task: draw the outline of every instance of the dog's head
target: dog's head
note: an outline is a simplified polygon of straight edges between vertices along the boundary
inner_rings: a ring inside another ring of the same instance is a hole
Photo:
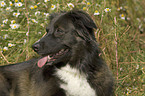
[[[57,13],[50,16],[50,23],[48,27],[46,28],[47,34],[37,42],[36,43],[32,45],[32,47],[36,53],[37,51],[37,53],[43,57],[38,61],[38,66],[41,67],[45,65],[52,64],[64,63],[68,62],[71,58],[73,56],[81,54],[81,52],[85,46],[83,46],[87,43],[90,43],[92,40],[94,43],[95,39],[94,32],[93,33],[93,28],[97,28],[95,24],[88,14],[82,11],[77,10],[73,10],[73,11]]]

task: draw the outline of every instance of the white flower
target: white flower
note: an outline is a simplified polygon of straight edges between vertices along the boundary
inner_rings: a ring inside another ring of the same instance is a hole
[[[11,1],[9,3],[11,7],[13,5]]]
[[[24,5],[20,2],[16,3],[15,2],[15,7],[22,7]]]
[[[74,8],[74,5],[71,3],[69,3],[67,4],[69,8]]]
[[[18,24],[10,24],[10,27],[13,29],[18,29],[20,25]]]
[[[30,6],[30,9],[34,9],[34,6]]]
[[[3,7],[7,4],[3,1],[0,1],[0,6]]]
[[[14,11],[13,16],[14,16],[18,17],[20,14],[18,11],[17,13],[15,12]]]
[[[94,15],[99,15],[100,13],[96,10],[94,13]]]
[[[37,23],[39,22],[34,19],[31,19],[33,23]]]
[[[7,7],[6,10],[12,12],[14,10],[10,8],[12,7]]]
[[[49,13],[44,13],[44,14],[46,17],[50,15]]]
[[[26,36],[29,36],[29,32],[28,33],[27,31]]]
[[[127,16],[127,20],[130,20],[129,16],[128,18]]]
[[[107,8],[106,7],[105,12],[111,12],[111,9]]]
[[[9,37],[8,34],[6,34],[2,37],[5,39],[7,39]]]
[[[40,3],[37,3],[38,6]]]
[[[16,46],[14,45],[16,44],[9,43],[8,42],[8,47]]]
[[[4,20],[3,19],[3,24],[7,24],[8,19]]]
[[[47,2],[51,0],[49,0],[44,0],[44,2]]]
[[[139,65],[137,65],[136,69],[139,69]]]
[[[40,11],[36,11],[38,12],[35,12],[35,16],[38,15],[40,15]]]
[[[8,47],[5,47],[4,46],[3,51],[7,51],[8,49]]]
[[[119,11],[123,9],[123,7],[120,7],[116,10]]]
[[[26,38],[25,40],[24,38],[24,45],[27,41]]]
[[[124,20],[125,20],[125,15],[124,14],[120,14],[120,18]]]
[[[16,21],[14,20],[12,20],[11,23],[12,24],[16,23]]]
[[[56,5],[52,4],[51,5],[51,10],[54,10],[56,7]]]
[[[140,18],[136,18],[137,21],[140,22],[141,22]]]
[[[11,7],[7,7],[6,9],[7,11],[11,9]]]
[[[41,34],[41,32],[38,32],[38,34]]]
[[[100,7],[100,5],[96,3],[96,6],[99,7]]]

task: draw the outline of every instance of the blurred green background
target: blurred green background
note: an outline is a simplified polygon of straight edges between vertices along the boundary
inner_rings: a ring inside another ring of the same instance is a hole
[[[49,22],[49,15],[54,12],[65,11],[75,8],[86,11],[92,17],[96,24],[98,28],[95,32],[97,42],[98,42],[102,50],[102,54],[101,54],[106,61],[108,65],[112,71],[116,80],[115,89],[115,96],[145,96],[145,37],[145,0],[0,0],[0,65],[4,65],[12,63],[22,62],[38,56],[31,48],[31,45],[39,39],[45,34],[45,28]]]

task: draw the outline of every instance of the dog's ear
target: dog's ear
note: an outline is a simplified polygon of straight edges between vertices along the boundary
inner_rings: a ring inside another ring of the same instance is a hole
[[[85,39],[89,36],[93,37],[91,38],[95,40],[95,36],[94,33],[93,28],[97,29],[97,28],[94,22],[88,14],[82,11],[78,10],[73,10],[65,14],[68,16],[69,16],[69,19],[70,17],[72,21],[77,29],[84,29],[84,33],[83,34],[85,35]]]

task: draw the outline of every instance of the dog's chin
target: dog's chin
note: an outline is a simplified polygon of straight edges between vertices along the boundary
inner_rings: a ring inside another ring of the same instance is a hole
[[[38,63],[38,67],[43,67],[45,65],[51,65],[61,62],[63,62],[63,60],[66,61],[67,60],[66,57],[67,59],[70,53],[70,49],[62,49],[56,53],[45,55],[47,54],[43,55],[45,54],[40,55],[43,57],[40,59],[39,58],[37,65]]]

